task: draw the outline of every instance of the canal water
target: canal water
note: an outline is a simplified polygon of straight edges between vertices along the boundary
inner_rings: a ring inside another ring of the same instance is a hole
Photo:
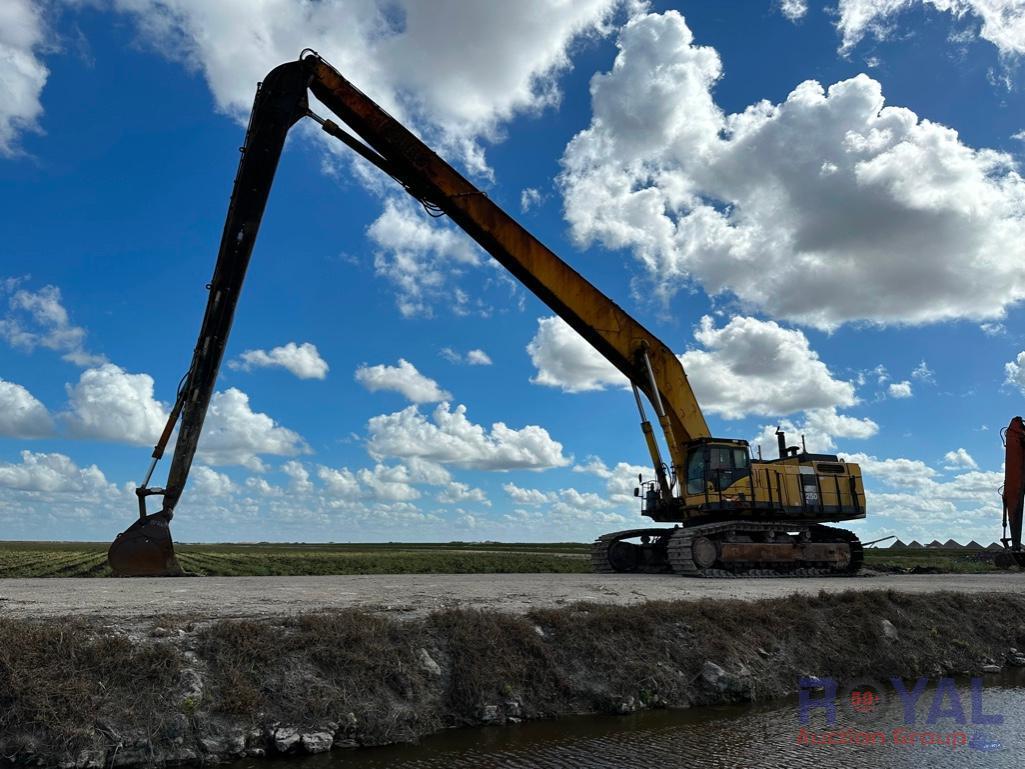
[[[415,744],[336,751],[316,756],[284,759],[294,769],[590,769],[691,769],[697,767],[716,769],[816,769],[988,767],[1015,769],[1025,766],[1025,673],[1017,672],[976,680],[930,680],[915,694],[915,681],[907,681],[905,698],[887,681],[863,682],[852,690],[838,686],[834,700],[825,697],[829,690],[808,688],[807,723],[802,723],[800,698],[760,704],[642,712],[625,716],[583,716],[505,726],[448,730]],[[243,760],[231,769],[284,769],[283,761]],[[827,708],[818,705],[828,701],[835,703],[835,720],[831,725]]]

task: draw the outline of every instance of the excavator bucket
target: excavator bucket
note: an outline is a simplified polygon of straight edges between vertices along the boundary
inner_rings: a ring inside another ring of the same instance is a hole
[[[179,564],[175,555],[167,517],[159,512],[139,519],[117,537],[108,550],[108,562],[115,576],[124,577],[184,576],[185,572]]]

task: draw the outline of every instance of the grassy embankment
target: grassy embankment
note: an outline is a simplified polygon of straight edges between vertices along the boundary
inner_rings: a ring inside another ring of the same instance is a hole
[[[776,698],[794,691],[801,675],[831,676],[842,680],[978,672],[983,664],[1007,660],[1009,647],[1025,648],[1025,623],[1012,619],[1025,616],[1025,597],[952,594],[910,595],[876,591],[782,598],[763,601],[711,600],[651,603],[626,607],[584,604],[517,615],[456,609],[405,620],[353,610],[270,619],[194,622],[187,618],[161,617],[142,627],[122,628],[100,620],[0,620],[0,757],[48,766],[135,767],[187,761],[204,763],[248,754],[313,751],[411,740],[446,727],[593,712],[627,713],[640,708],[673,707]]]
[[[583,573],[590,571],[588,543],[433,543],[415,544],[385,543],[381,544],[182,544],[175,546],[181,565],[188,571],[207,576],[302,575],[413,573]],[[88,543],[0,542],[0,577],[94,577],[111,576],[105,560],[107,544]],[[866,551],[865,566],[873,570],[898,573],[911,572],[985,573],[995,571],[991,561],[979,557],[975,551],[932,549],[891,551],[872,547]]]

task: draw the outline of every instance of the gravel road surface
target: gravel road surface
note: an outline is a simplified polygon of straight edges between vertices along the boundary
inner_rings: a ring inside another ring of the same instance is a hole
[[[968,592],[1021,592],[1025,587],[1025,573],[1011,572],[980,575],[889,575],[876,577],[701,580],[670,576],[558,574],[318,576],[302,577],[206,577],[167,579],[60,579],[56,578],[0,579],[0,617],[38,617],[80,615],[117,619],[143,618],[161,614],[190,614],[201,618],[270,616],[328,608],[359,607],[414,617],[439,608],[470,607],[520,612],[536,607],[557,607],[581,600],[620,605],[663,599],[726,598],[754,599],[826,591],[890,589],[913,594],[945,590]]]

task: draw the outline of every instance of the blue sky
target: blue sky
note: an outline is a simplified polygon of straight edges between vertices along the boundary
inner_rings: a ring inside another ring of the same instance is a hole
[[[166,1],[67,3],[12,0],[0,14],[0,207],[5,236],[0,278],[0,537],[16,539],[108,539],[133,519],[134,494],[195,340],[254,86],[267,70],[312,46],[475,180],[490,196],[680,353],[715,435],[747,438],[770,449],[776,423],[805,434],[809,445],[861,461],[871,496],[864,535],[992,540],[999,536],[1000,428],[1020,412],[1025,383],[1021,299],[1025,294],[1025,185],[1018,173],[1025,142],[1021,55],[1025,50],[1025,11],[1019,2],[843,0],[826,6],[801,0],[627,4],[605,0],[462,4],[326,0],[318,4]],[[453,227],[428,218],[395,188],[306,126],[290,137],[256,248],[197,465],[174,522],[179,540],[578,540],[641,522],[631,492],[646,456],[630,392],[590,349]]]

